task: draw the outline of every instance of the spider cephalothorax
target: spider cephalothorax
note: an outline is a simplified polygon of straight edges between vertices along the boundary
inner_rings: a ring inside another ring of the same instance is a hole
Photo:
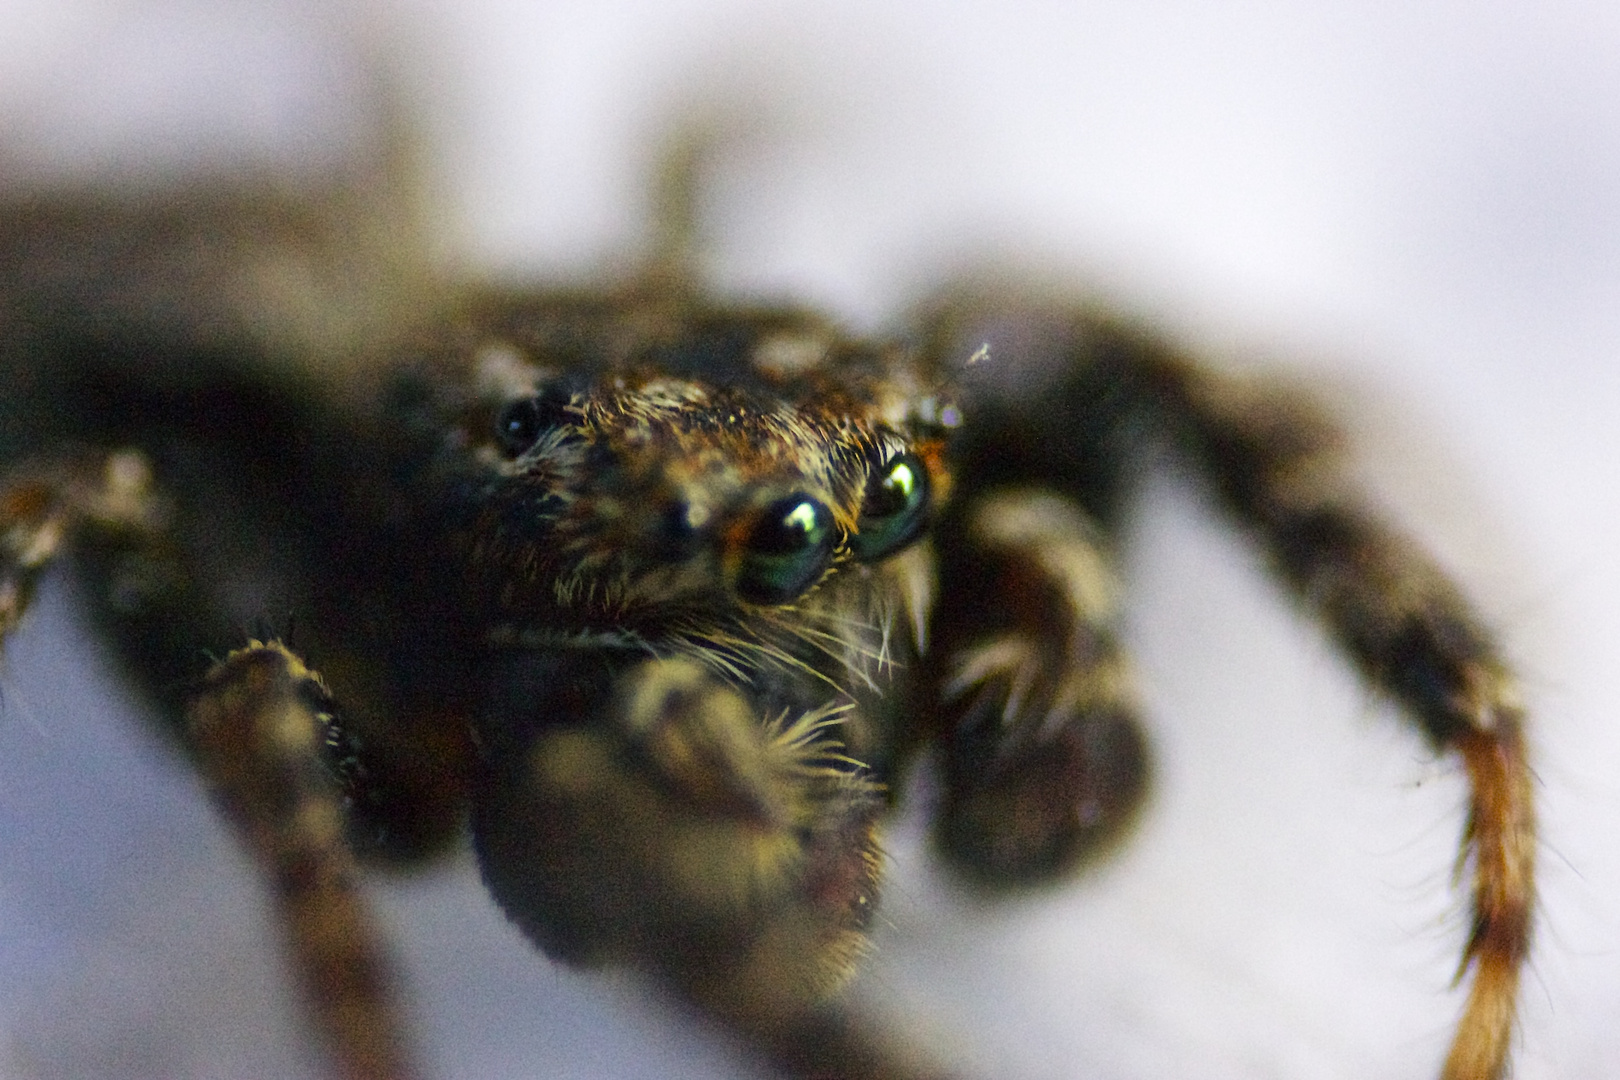
[[[499,602],[510,615],[509,635],[614,634],[667,646],[672,637],[714,636],[757,614],[796,604],[846,567],[878,565],[919,539],[950,488],[943,446],[959,415],[937,377],[924,381],[912,370],[917,358],[903,349],[859,347],[807,315],[672,309],[651,325],[641,306],[627,302],[617,311],[602,304],[591,314],[603,324],[558,343],[557,313],[506,312],[461,354],[424,376],[433,385],[458,388],[416,421],[445,436],[446,450],[431,468],[455,478],[447,502],[465,502],[464,558],[500,578]],[[926,597],[914,596],[909,622],[924,622]]]

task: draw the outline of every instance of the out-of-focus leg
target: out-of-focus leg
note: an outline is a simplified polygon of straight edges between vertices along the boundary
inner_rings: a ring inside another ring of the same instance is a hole
[[[1008,885],[1048,880],[1121,835],[1141,803],[1148,785],[1148,750],[1135,718],[1127,667],[1115,635],[1116,585],[1091,525],[1074,501],[1039,488],[1009,488],[974,496],[941,525],[938,537],[942,585],[929,652],[935,703],[933,717],[944,758],[945,796],[936,835],[946,856],[972,877],[991,885]]]
[[[349,1080],[403,1080],[414,1075],[383,949],[370,912],[358,889],[357,868],[345,841],[340,792],[321,754],[331,725],[332,704],[319,678],[281,644],[253,642],[217,663],[202,682],[188,711],[189,740],[216,799],[265,875],[287,936],[290,956],[304,991],[306,1010],[323,1037],[340,1074]]]

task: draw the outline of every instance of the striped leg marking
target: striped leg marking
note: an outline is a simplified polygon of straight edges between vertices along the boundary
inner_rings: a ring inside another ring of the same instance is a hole
[[[331,702],[319,678],[281,644],[253,642],[223,659],[207,674],[187,716],[193,743],[218,801],[269,879],[307,1000],[341,1074],[349,1080],[403,1080],[415,1074],[409,1064],[386,963],[371,915],[358,890],[356,865],[344,841],[340,798],[320,756],[331,714]]]

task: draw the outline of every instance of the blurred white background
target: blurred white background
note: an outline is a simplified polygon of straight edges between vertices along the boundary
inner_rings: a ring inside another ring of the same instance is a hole
[[[642,180],[660,137],[696,108],[732,110],[752,126],[716,171],[706,211],[715,280],[727,290],[808,298],[862,328],[885,326],[917,293],[978,254],[1067,272],[1221,357],[1269,358],[1310,374],[1351,418],[1372,485],[1476,594],[1526,676],[1543,804],[1542,911],[1520,1028],[1519,1079],[1604,1077],[1620,1067],[1620,366],[1620,9],[1608,2],[1427,0],[994,2],[637,0],[416,0],[388,7],[293,0],[0,0],[0,183],[131,182],[250,167],[318,171],[376,120],[369,72],[389,69],[427,127],[449,255],[474,268],[535,277],[605,274],[633,259],[647,222]],[[907,821],[893,837],[896,869],[863,994],[978,1076],[1012,1078],[1433,1077],[1461,999],[1449,986],[1465,923],[1449,871],[1460,825],[1460,777],[1355,684],[1320,636],[1258,575],[1255,558],[1174,485],[1159,484],[1145,501],[1125,573],[1132,588],[1129,630],[1159,757],[1159,790],[1134,842],[1115,860],[1053,895],[979,909],[933,874]],[[0,1078],[315,1077],[252,879],[188,778],[118,694],[60,579],[6,654],[0,727]],[[410,983],[416,1028],[436,1078],[752,1076],[751,1067],[622,980],[566,972],[533,953],[504,925],[467,862],[379,890]]]

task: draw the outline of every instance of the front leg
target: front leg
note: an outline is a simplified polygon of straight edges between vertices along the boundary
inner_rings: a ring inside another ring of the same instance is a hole
[[[910,1078],[925,1074],[864,1033],[829,1000],[850,974],[875,905],[880,864],[875,825],[885,802],[878,787],[838,753],[836,707],[801,716],[767,716],[739,690],[693,662],[579,650],[549,655],[517,654],[497,678],[497,705],[479,733],[485,762],[475,797],[474,837],[486,882],[509,915],[548,955],[575,963],[624,965],[648,972],[733,1029],[791,1073],[820,1076]]]
[[[1041,488],[1021,487],[965,497],[940,524],[937,537],[943,586],[932,630],[928,683],[938,699],[930,711],[943,757],[945,789],[936,835],[943,853],[969,877],[994,887],[1046,881],[1117,839],[1133,820],[1148,787],[1148,749],[1136,721],[1126,661],[1116,638],[1116,584],[1093,526],[1073,500]]]
[[[332,727],[332,703],[321,680],[281,644],[253,642],[213,666],[198,688],[187,715],[189,742],[217,801],[268,880],[294,965],[303,985],[305,1004],[345,1080],[405,1080],[413,1073],[380,937],[358,886],[358,870],[344,837],[343,810],[338,788],[323,759],[323,749]]]
[[[137,450],[83,451],[24,462],[0,480],[0,644],[24,614],[44,573],[61,555],[72,551],[100,620],[114,635],[133,672],[144,680],[267,880],[310,1014],[342,1076],[355,1080],[403,1080],[413,1074],[380,943],[357,885],[356,868],[345,841],[343,796],[327,762],[332,707],[322,682],[282,645],[255,643],[232,653],[197,680],[207,645],[239,636],[201,580],[200,567],[174,533],[175,503],[154,480],[147,458]]]

